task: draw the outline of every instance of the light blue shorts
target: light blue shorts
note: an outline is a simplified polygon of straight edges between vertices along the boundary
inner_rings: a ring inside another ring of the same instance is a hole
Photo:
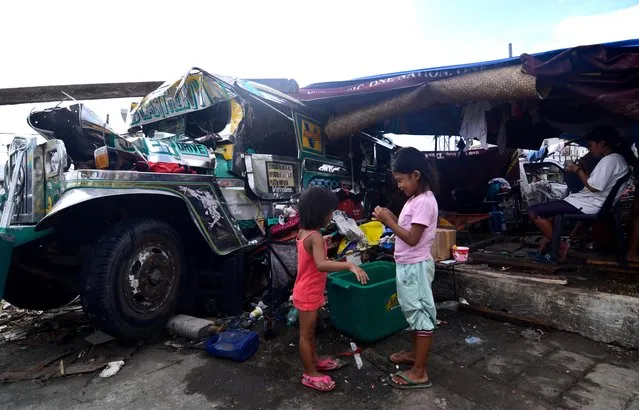
[[[431,287],[435,273],[435,268],[433,259],[412,264],[396,264],[396,278],[398,301],[404,315],[409,325],[411,330],[431,332],[435,329],[436,321],[436,309]]]

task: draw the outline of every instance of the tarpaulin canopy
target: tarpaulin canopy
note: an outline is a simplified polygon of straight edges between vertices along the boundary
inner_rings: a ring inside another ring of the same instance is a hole
[[[365,77],[351,80],[319,83],[309,85],[300,89],[294,96],[301,101],[309,101],[330,100],[374,93],[382,93],[417,87],[427,83],[455,76],[472,73],[484,70],[517,65],[521,65],[521,61],[519,57],[487,62],[450,66],[431,68]]]
[[[537,56],[525,54],[521,57],[523,64],[522,68],[527,73],[536,77],[538,86],[553,90],[552,97],[565,98],[577,97],[597,104],[611,112],[635,120],[639,120],[639,40],[628,40],[622,42],[588,46],[583,46],[565,50],[548,59],[542,59]]]
[[[523,60],[533,58],[536,63],[548,61],[555,57],[565,55],[566,51],[576,50],[572,49],[561,49],[532,54],[525,54],[521,57],[516,57],[483,62],[438,67],[369,76],[348,80],[312,84],[302,88],[295,94],[296,98],[302,101],[313,101],[325,99],[332,99],[350,96],[391,91],[409,88],[450,77],[509,66],[521,66]],[[615,49],[620,50],[639,47],[639,39],[592,46],[578,47],[582,48],[597,47],[609,50]],[[535,74],[526,70],[530,74]]]
[[[394,116],[420,111],[437,105],[475,101],[537,100],[550,94],[551,87],[558,89],[552,94],[561,97],[570,97],[567,93],[560,93],[561,88],[572,83],[570,89],[578,93],[571,95],[586,97],[596,102],[607,101],[609,106],[614,105],[614,96],[601,98],[607,90],[604,85],[616,87],[616,93],[627,101],[637,94],[629,92],[627,86],[638,78],[633,73],[639,72],[639,39],[600,45],[557,50],[514,58],[478,63],[434,68],[380,75],[352,80],[314,84],[300,89],[293,97],[312,105],[322,107],[334,115],[326,125],[326,134],[333,139],[341,138]],[[580,75],[574,75],[571,58],[575,55],[579,56]],[[617,113],[625,115],[639,109],[624,109],[617,104]],[[589,79],[596,67],[603,71],[606,75]],[[546,77],[549,81],[536,81]]]

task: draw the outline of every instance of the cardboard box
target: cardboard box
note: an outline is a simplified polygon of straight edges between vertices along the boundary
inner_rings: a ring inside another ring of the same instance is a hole
[[[451,258],[451,250],[452,246],[456,244],[456,230],[450,229],[437,228],[436,233],[435,239],[432,246],[431,251],[432,256],[435,261],[446,260]]]

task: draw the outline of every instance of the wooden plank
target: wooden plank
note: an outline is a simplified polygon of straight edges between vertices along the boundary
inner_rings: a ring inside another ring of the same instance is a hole
[[[46,359],[38,364],[29,368],[0,373],[0,382],[32,380],[51,377],[53,373],[50,368],[47,372],[47,367],[56,362],[73,353],[73,349],[68,348],[50,358]]]
[[[587,259],[586,263],[590,265],[603,266],[619,266],[619,264],[616,260],[610,259],[611,260],[605,259]],[[631,267],[635,268],[639,268],[639,264],[637,263],[632,262],[628,262],[628,266]]]
[[[56,102],[66,98],[62,92],[66,93],[78,100],[87,100],[121,98],[143,97],[159,87],[164,82],[160,81],[144,82],[108,83],[44,86],[30,87],[10,88],[0,89],[0,105],[11,105],[29,103]]]
[[[30,103],[57,102],[65,98],[63,91],[78,100],[87,100],[142,97],[147,95],[159,87],[165,81],[146,81],[140,82],[107,83],[43,86],[11,88],[0,89],[0,105],[10,105]],[[287,79],[248,79],[251,81],[262,84],[284,93],[297,92],[299,88],[295,80]]]
[[[457,265],[456,270],[464,272],[477,274],[497,278],[509,278],[526,280],[527,281],[543,283],[559,285],[566,285],[568,282],[566,277],[553,275],[554,276],[530,274],[503,273],[478,269],[470,265]]]

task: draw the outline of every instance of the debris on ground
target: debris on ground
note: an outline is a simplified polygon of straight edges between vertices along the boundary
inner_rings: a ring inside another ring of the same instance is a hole
[[[460,302],[454,301],[446,301],[436,304],[436,306],[437,310],[441,310],[458,311]]]
[[[186,346],[183,344],[178,343],[173,341],[168,341],[164,343],[165,348],[166,347],[170,347],[179,350],[184,349]]]
[[[84,339],[86,341],[91,344],[95,346],[110,342],[116,339],[113,337],[103,332],[100,331],[96,331]]]
[[[482,343],[482,339],[476,336],[470,336],[465,339],[465,342],[470,345],[477,345]]]
[[[363,362],[360,353],[358,353],[358,349],[357,345],[353,342],[350,342],[350,346],[352,351],[357,353],[354,354],[355,361],[358,369],[361,369],[363,366]]]
[[[120,361],[116,361],[108,363],[107,366],[99,375],[102,378],[107,378],[111,377],[119,372],[122,366],[124,366],[125,362],[121,360]]]
[[[361,351],[361,356],[374,366],[376,368],[385,373],[392,372],[395,367],[388,359],[380,354],[372,348],[367,348]]]
[[[20,330],[15,330],[11,332],[3,334],[4,340],[7,341],[13,341],[22,340],[26,339],[28,332],[27,330],[19,329]]]
[[[538,329],[528,329],[521,332],[520,333],[521,336],[529,340],[536,341],[540,341],[543,335],[542,331]]]
[[[43,378],[49,378],[53,376],[50,368],[52,367],[55,369],[55,373],[59,373],[59,368],[58,361],[67,356],[72,352],[69,350],[64,350],[64,351],[44,360],[33,366],[26,368],[9,371],[0,372],[0,382],[27,380],[33,380]]]
[[[181,314],[172,317],[167,323],[166,327],[168,332],[171,334],[187,338],[193,340],[201,340],[219,332],[219,327],[213,322],[208,320]]]
[[[44,312],[19,309],[3,301],[1,305],[0,318],[0,348],[12,360],[0,364],[0,382],[7,382],[27,380],[45,380],[79,374],[92,373],[105,368],[108,363],[127,360],[139,349],[140,345],[125,347],[117,344],[111,336],[99,331],[89,323],[78,300],[66,306]]]

